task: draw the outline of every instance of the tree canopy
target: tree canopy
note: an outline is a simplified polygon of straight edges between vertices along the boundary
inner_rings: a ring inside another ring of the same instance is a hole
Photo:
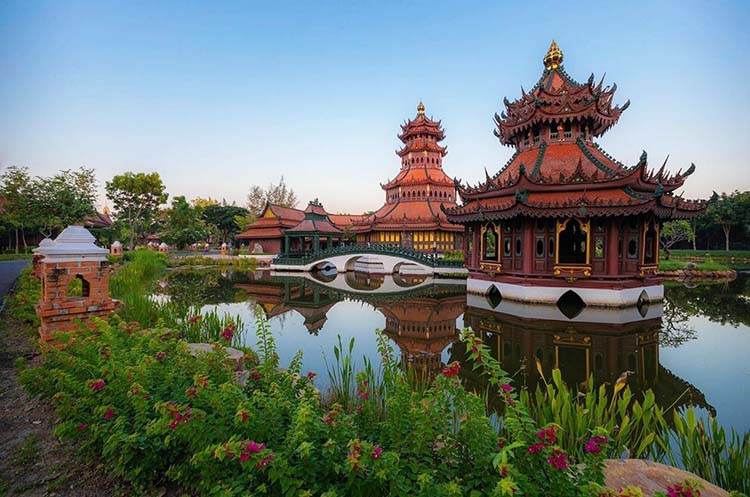
[[[214,227],[218,232],[223,243],[234,237],[241,227],[236,220],[248,214],[247,209],[233,205],[226,205],[212,204],[203,208],[203,218],[207,224]]]
[[[730,250],[730,235],[733,228],[739,226],[745,226],[750,224],[750,191],[741,192],[736,191],[730,194],[723,193],[719,196],[715,195],[706,212],[706,217],[709,222],[719,225],[721,227],[725,237],[725,250]]]
[[[137,236],[143,233],[148,222],[153,219],[158,210],[159,206],[167,200],[168,196],[165,191],[164,185],[158,173],[136,173],[129,172],[113,177],[111,181],[107,182],[105,187],[108,197],[113,203],[116,215],[128,228],[130,237],[129,244],[130,249],[134,248]]]
[[[251,187],[247,198],[248,204],[247,204],[249,213],[254,216],[258,216],[268,202],[287,207],[296,207],[298,203],[298,199],[296,194],[291,188],[287,186],[284,177],[282,176],[277,184],[271,183],[265,188],[255,185]]]
[[[164,222],[164,228],[161,234],[162,240],[181,249],[199,241],[205,240],[208,235],[209,231],[206,225],[202,219],[200,211],[189,203],[184,196],[178,196],[173,198],[171,208],[167,210]]]

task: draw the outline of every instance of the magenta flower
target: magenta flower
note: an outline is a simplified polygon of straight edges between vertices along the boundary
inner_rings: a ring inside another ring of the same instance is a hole
[[[104,419],[108,421],[115,417],[115,411],[110,406],[106,411],[104,415]]]
[[[248,418],[249,420],[249,415],[246,411],[242,411],[240,414],[240,419],[241,417],[242,422],[247,422]]]
[[[307,378],[311,380],[315,378],[316,374],[315,372],[311,371],[307,373]]]
[[[194,324],[200,321],[202,317],[203,316],[197,315],[189,318],[188,321],[190,324]]]
[[[89,383],[90,388],[94,391],[99,391],[103,389],[106,385],[106,382],[102,379],[98,379]]]
[[[264,443],[259,444],[254,441],[250,441],[248,444],[246,449],[248,453],[257,453],[266,448],[266,444]]]
[[[230,327],[225,328],[221,334],[221,335],[225,340],[230,341],[232,340],[234,332]]]
[[[608,438],[603,436],[594,436],[589,439],[585,445],[585,451],[589,453],[600,453],[602,449],[601,446],[608,443]]]
[[[547,461],[550,465],[559,470],[562,470],[570,466],[567,454],[561,452],[556,450],[552,456],[548,457]]]
[[[443,369],[441,374],[446,377],[453,377],[457,376],[460,372],[460,362],[455,361]]]
[[[509,384],[506,383],[506,384],[501,385],[500,388],[503,392],[508,393],[512,391],[513,389],[513,387]]]
[[[383,451],[383,448],[379,446],[376,446],[373,451],[371,455],[373,459],[378,459]]]
[[[274,458],[275,458],[274,453],[270,453],[268,456],[263,459],[258,463],[256,465],[257,468],[262,468],[269,464]]]
[[[542,451],[544,447],[544,443],[535,443],[528,447],[528,451],[530,454],[534,454]]]
[[[162,361],[165,357],[166,359],[166,352],[161,351],[156,353],[155,357],[157,360],[158,361]]]
[[[555,443],[557,439],[554,426],[551,426],[546,428],[539,430],[536,435],[539,438],[547,445],[551,445]]]
[[[77,430],[80,431],[84,431],[86,428],[87,427],[86,424],[82,423],[79,423],[77,427]]]

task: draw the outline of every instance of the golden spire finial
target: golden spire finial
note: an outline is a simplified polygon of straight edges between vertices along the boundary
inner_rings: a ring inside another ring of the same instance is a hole
[[[419,115],[424,115],[425,111],[425,107],[421,100],[417,107],[418,116]]]
[[[554,39],[553,39],[551,44],[546,55],[543,60],[546,69],[557,69],[560,64],[561,66],[563,59],[563,52],[558,46]]]

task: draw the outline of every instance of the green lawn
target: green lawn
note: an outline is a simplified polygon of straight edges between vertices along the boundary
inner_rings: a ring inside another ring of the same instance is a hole
[[[683,269],[689,261],[679,260],[672,259],[668,260],[663,259],[660,261],[659,268],[662,271],[675,271]],[[730,267],[712,260],[708,260],[701,262],[697,262],[697,270],[704,271],[726,271],[730,270]]]
[[[722,250],[700,250],[681,249],[677,250],[673,249],[670,252],[672,258],[677,258],[710,257],[716,259],[721,259],[734,257],[735,258],[750,258],[750,250],[732,250],[728,251]]]
[[[31,259],[33,256],[33,254],[0,254],[0,261],[18,260]]]

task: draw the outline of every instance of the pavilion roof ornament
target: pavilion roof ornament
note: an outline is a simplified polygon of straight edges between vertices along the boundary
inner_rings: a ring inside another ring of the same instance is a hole
[[[555,40],[553,39],[547,53],[543,59],[544,65],[547,70],[555,70],[562,64],[564,55],[562,51],[558,46]]]
[[[417,107],[417,111],[418,115],[424,115],[425,113],[425,107],[422,101],[420,101]]]

